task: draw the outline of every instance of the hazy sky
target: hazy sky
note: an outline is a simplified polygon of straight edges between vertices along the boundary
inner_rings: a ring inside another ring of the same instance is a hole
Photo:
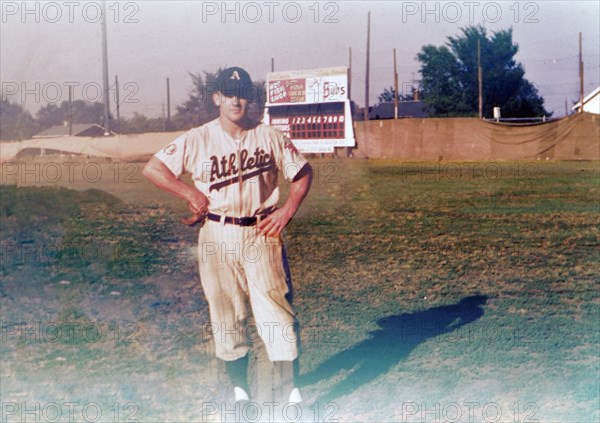
[[[524,66],[527,78],[536,85],[546,102],[546,108],[562,117],[566,104],[578,100],[578,33],[583,33],[586,94],[598,86],[600,77],[600,1],[452,1],[448,2],[396,1],[365,2],[353,1],[266,1],[254,2],[146,1],[107,1],[109,70],[111,85],[119,77],[122,116],[130,116],[136,111],[151,117],[159,117],[166,102],[166,77],[170,78],[172,111],[186,99],[191,83],[190,72],[214,71],[220,67],[238,65],[247,69],[255,80],[264,80],[274,58],[276,71],[349,65],[349,46],[352,50],[352,99],[364,106],[365,65],[367,13],[371,10],[371,70],[370,103],[374,104],[383,89],[393,85],[393,48],[397,49],[400,88],[407,92],[412,80],[419,79],[419,63],[414,59],[424,44],[441,45],[469,24],[482,24],[490,32],[513,27],[513,39],[520,47],[516,57]],[[68,84],[74,85],[75,98],[101,102],[97,89],[102,83],[101,27],[98,14],[101,2],[60,1],[45,2],[2,1],[0,76],[3,90],[10,101],[22,103],[33,113],[49,101],[68,100]]]

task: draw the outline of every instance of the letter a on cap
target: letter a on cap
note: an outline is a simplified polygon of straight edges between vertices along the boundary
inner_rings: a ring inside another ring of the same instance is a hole
[[[234,70],[230,79],[234,79],[239,80],[241,79],[239,75],[237,70]]]

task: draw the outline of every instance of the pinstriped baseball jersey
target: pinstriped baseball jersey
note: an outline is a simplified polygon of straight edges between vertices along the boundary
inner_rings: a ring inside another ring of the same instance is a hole
[[[239,140],[233,138],[223,130],[218,118],[202,126],[189,130],[180,136],[154,156],[160,160],[178,177],[187,171],[191,174],[196,188],[209,198],[211,212],[231,216],[254,216],[271,207],[277,205],[279,199],[278,170],[282,172],[286,180],[291,181],[307,162],[290,141],[278,130],[261,123],[251,129]]]

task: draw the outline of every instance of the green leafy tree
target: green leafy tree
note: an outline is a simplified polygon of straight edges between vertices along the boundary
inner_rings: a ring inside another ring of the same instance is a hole
[[[76,100],[71,103],[71,115],[72,123],[76,123],[97,124],[103,126],[104,122],[103,118],[104,112],[102,103],[93,103],[82,100]],[[36,114],[36,119],[39,127],[43,130],[56,125],[60,125],[69,120],[69,101],[64,101],[58,106],[54,103],[50,103],[40,109]]]
[[[378,99],[379,103],[392,102],[394,101],[395,91],[393,87],[388,87],[390,88],[385,88],[383,92],[378,96]],[[400,101],[409,101],[413,99],[412,96],[408,95],[404,95],[400,94],[398,97],[399,102]]]
[[[160,132],[164,130],[165,123],[162,118],[153,118],[151,119],[142,114],[135,112],[133,116],[129,119],[121,119],[121,123],[120,127],[121,133],[137,133],[156,132]]]
[[[37,125],[30,113],[23,109],[21,105],[5,101],[0,101],[0,140],[17,140],[28,139],[37,132]]]
[[[208,72],[204,72],[204,77],[200,74],[195,74],[189,73],[193,85],[186,101],[183,105],[177,106],[177,112],[173,120],[176,127],[196,127],[216,118],[219,114],[218,109],[214,104],[212,100],[212,95],[216,81],[219,71],[212,73]]]
[[[514,57],[518,51],[518,45],[512,41],[512,29],[498,31],[488,37],[485,28],[481,26],[471,26],[461,29],[461,36],[448,37],[448,44],[438,47],[431,45],[423,46],[417,57],[421,65],[421,91],[431,116],[478,116],[478,73],[477,44],[479,40],[480,45],[483,87],[483,116],[491,116],[494,107],[501,107],[503,117],[521,117],[550,116],[543,106],[544,101],[534,86],[524,76],[525,72],[522,65],[515,61]]]
[[[262,119],[267,98],[266,87],[266,81],[259,80],[254,82],[257,98],[253,99],[249,107],[249,116],[255,119],[260,120]]]
[[[214,72],[209,72],[203,71],[204,75],[189,73],[193,83],[191,91],[188,94],[188,99],[181,105],[177,107],[177,112],[172,120],[172,126],[176,129],[184,129],[199,126],[218,117],[219,112],[212,99],[212,94],[215,92],[217,76],[223,70],[221,68]],[[249,109],[249,116],[256,118],[262,116],[266,101],[266,93],[264,83],[260,81],[254,82],[255,89],[251,93],[256,92],[256,98],[252,100]]]

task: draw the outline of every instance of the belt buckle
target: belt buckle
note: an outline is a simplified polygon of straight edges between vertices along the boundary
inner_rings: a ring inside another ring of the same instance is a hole
[[[256,218],[254,217],[240,217],[242,218],[238,218],[238,224],[241,226],[253,226],[255,223],[256,225]]]

